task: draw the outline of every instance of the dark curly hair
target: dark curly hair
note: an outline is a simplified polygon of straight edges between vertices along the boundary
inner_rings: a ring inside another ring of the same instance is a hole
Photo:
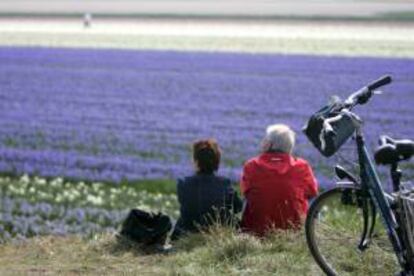
[[[221,152],[219,147],[217,143],[214,139],[208,139],[204,140],[199,140],[193,143],[192,150],[193,154],[193,158],[196,163],[198,167],[198,173],[205,173],[210,174],[218,170],[221,156]]]

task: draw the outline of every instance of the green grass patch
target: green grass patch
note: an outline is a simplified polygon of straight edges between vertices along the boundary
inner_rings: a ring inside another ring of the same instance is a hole
[[[231,229],[218,227],[214,227],[205,233],[189,235],[174,243],[171,251],[167,253],[161,253],[124,240],[118,240],[112,235],[97,235],[90,239],[83,239],[77,236],[59,237],[39,237],[15,244],[0,245],[0,274],[9,273],[27,273],[35,271],[41,271],[46,274],[97,274],[108,273],[114,275],[122,274],[141,275],[258,275],[324,275],[308,252],[303,232],[284,231],[272,233],[262,239],[249,235],[239,233]],[[382,275],[393,275],[393,271],[385,264],[369,262],[360,267],[355,267],[351,260],[343,264],[353,271],[344,275],[379,275],[372,272],[380,270]],[[350,246],[344,250],[353,250]]]
[[[394,12],[382,13],[377,15],[377,18],[382,19],[394,21],[414,21],[414,11],[405,11],[403,12]]]
[[[176,182],[175,180],[167,179],[156,179],[154,180],[144,180],[130,181],[126,180],[122,182],[121,181],[121,186],[134,186],[136,190],[141,191],[147,191],[145,192],[156,194],[156,193],[167,194],[176,194]]]

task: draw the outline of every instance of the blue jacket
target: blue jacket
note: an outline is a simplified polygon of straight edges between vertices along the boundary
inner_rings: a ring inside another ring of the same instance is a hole
[[[180,216],[177,222],[173,236],[176,236],[183,232],[190,231],[198,231],[199,227],[211,225],[214,222],[227,223],[233,218],[233,214],[240,212],[242,207],[242,202],[231,185],[231,181],[227,178],[213,175],[213,174],[198,174],[182,179],[178,179],[177,188],[177,194],[180,205]]]

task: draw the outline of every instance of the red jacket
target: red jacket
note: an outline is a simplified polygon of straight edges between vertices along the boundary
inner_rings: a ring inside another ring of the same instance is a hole
[[[248,161],[243,168],[243,173],[241,183],[241,191],[247,200],[247,204],[243,213],[241,226],[244,231],[251,232],[261,236],[270,228],[277,228],[281,229],[294,228],[299,226],[308,209],[308,199],[315,196],[318,191],[318,185],[311,168],[305,160],[293,157],[288,154],[282,153],[265,153]]]

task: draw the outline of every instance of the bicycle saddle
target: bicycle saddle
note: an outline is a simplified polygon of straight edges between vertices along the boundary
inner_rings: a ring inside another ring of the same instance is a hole
[[[379,142],[379,146],[375,152],[375,160],[377,164],[388,165],[395,164],[401,161],[408,160],[414,155],[414,141],[407,139],[399,140],[395,140],[387,136],[381,136]]]

